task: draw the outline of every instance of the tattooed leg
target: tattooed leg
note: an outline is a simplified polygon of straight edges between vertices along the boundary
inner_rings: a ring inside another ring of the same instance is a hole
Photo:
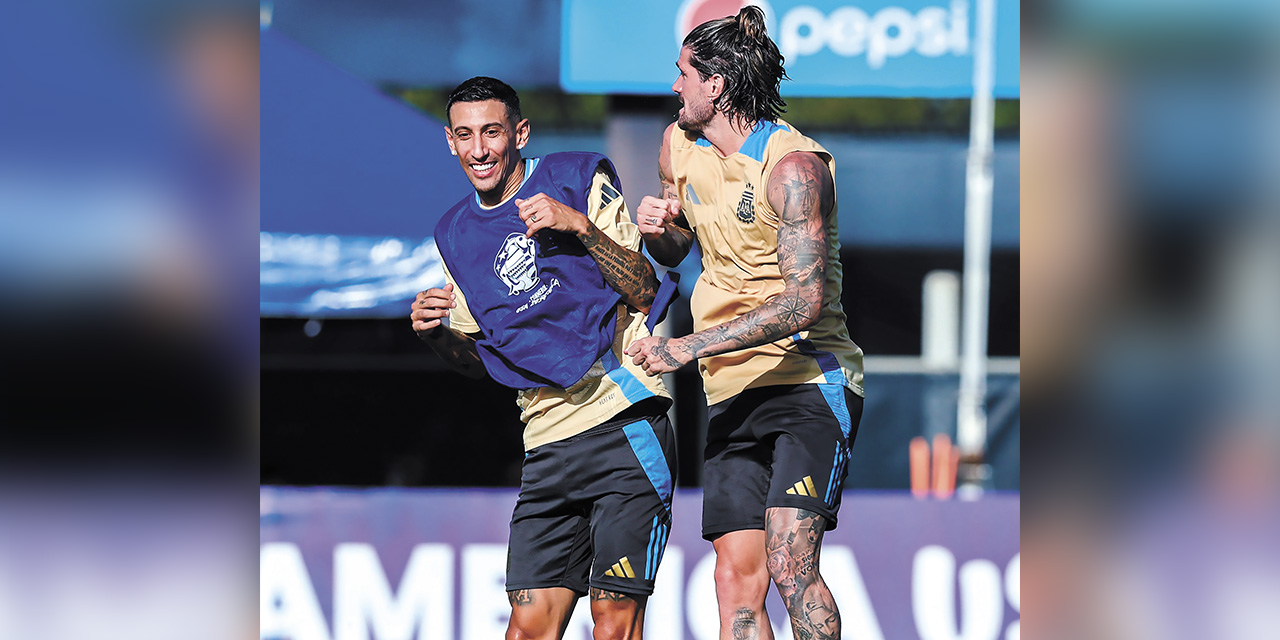
[[[836,604],[819,571],[820,544],[825,527],[825,519],[814,512],[790,507],[775,507],[766,510],[768,570],[787,608],[796,640],[832,640],[840,638],[841,622]]]
[[[591,587],[590,592],[590,604],[594,625],[593,640],[641,640],[644,615],[647,597],[630,595]]]
[[[712,541],[716,554],[715,582],[720,621],[720,640],[773,640],[773,633],[764,606],[769,584],[769,579],[764,552],[765,532],[758,530],[732,531]]]
[[[508,592],[508,599],[512,606],[512,612],[505,638],[509,640],[558,640],[563,634],[579,594],[567,588],[557,587],[553,588],[516,590]]]

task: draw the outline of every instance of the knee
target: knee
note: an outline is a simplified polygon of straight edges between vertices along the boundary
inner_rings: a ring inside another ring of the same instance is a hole
[[[539,616],[521,612],[517,609],[512,613],[504,640],[539,640],[555,638],[555,631],[546,616]]]
[[[628,640],[639,637],[645,601],[645,597],[628,597],[617,599],[592,599],[591,610],[594,624],[593,633],[594,640]]]
[[[624,620],[622,616],[608,616],[595,619],[593,630],[593,640],[627,640],[632,637],[630,633],[633,625],[629,619]]]
[[[717,557],[714,577],[718,592],[736,601],[762,599],[768,588],[769,574],[760,563],[750,561],[746,562],[727,554]]]

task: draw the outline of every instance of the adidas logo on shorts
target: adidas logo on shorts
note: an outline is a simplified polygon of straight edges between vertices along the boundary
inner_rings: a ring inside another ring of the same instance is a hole
[[[635,574],[627,557],[623,556],[618,562],[614,563],[610,569],[605,572],[605,576],[624,578],[636,578]]]
[[[786,490],[786,493],[790,495],[797,495],[816,498],[816,490],[810,476],[805,476],[802,480],[798,482],[792,487]]]

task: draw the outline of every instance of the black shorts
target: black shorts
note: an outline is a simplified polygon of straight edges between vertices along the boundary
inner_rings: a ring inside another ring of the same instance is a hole
[[[665,403],[643,403],[584,433],[529,450],[523,462],[521,491],[511,521],[506,590],[565,587],[584,595],[589,586],[630,595],[650,595],[670,530],[672,493],[676,466],[675,435],[665,411]]]
[[[794,507],[816,512],[826,519],[828,529],[835,529],[851,447],[862,415],[863,399],[840,384],[801,384],[750,389],[710,407],[704,470],[703,535],[708,541],[733,530],[764,529],[765,509],[771,507]]]

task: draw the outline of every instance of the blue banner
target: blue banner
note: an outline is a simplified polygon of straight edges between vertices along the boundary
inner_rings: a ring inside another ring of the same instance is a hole
[[[562,7],[561,86],[568,92],[592,93],[668,94],[676,75],[675,63],[683,37],[694,27],[707,20],[735,14],[745,3],[763,7],[768,31],[786,59],[786,69],[792,80],[782,82],[783,96],[964,98],[972,95],[975,0],[657,0],[641,3],[622,3],[587,0],[564,0]],[[995,94],[1002,99],[1019,96],[1019,2],[1007,0],[997,3],[995,55]]]

